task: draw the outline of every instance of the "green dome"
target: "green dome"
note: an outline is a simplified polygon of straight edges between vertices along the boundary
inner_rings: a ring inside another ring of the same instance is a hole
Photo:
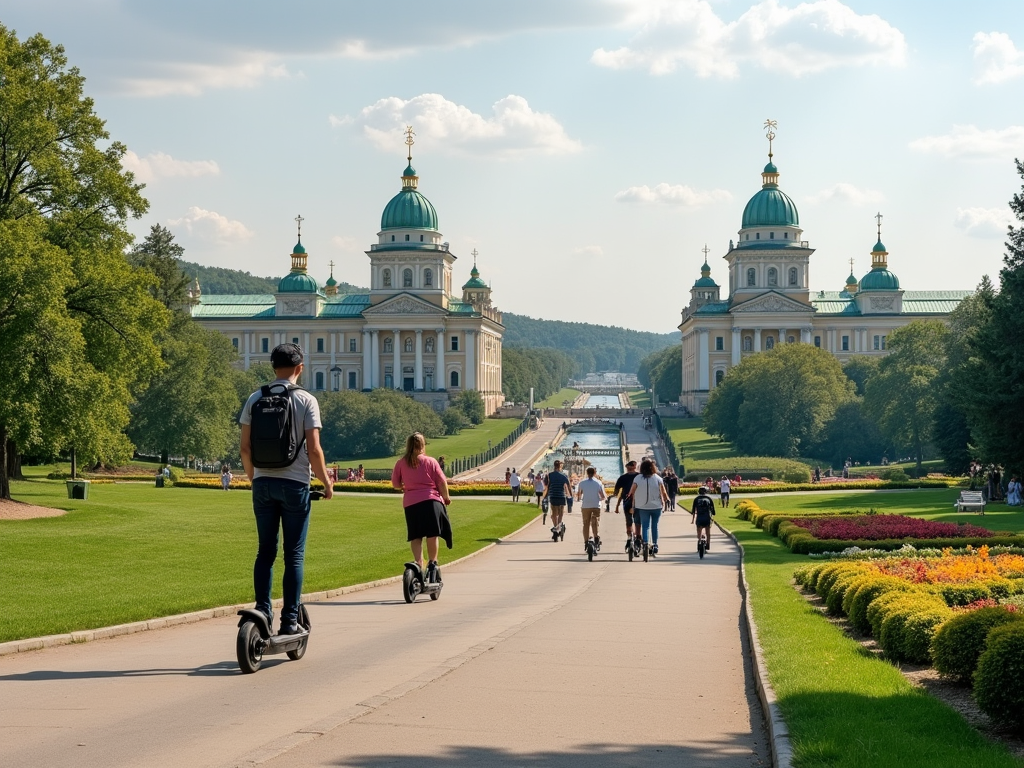
[[[777,167],[770,161],[763,169],[763,173],[778,173]]]
[[[300,240],[294,247],[292,253],[295,254],[304,254],[307,252],[302,244]]]
[[[884,268],[877,269],[873,269],[861,280],[860,287],[860,291],[879,290],[899,290],[900,287],[898,277]]]
[[[319,287],[316,280],[304,272],[291,272],[280,280],[278,284],[278,292],[283,293],[289,292],[300,293],[318,293]]]
[[[424,196],[414,189],[410,188],[405,188],[389,201],[382,214],[381,225],[382,230],[402,228],[437,230],[438,226],[437,215],[433,206]]]
[[[411,177],[417,175],[415,170],[410,163],[404,171],[403,174],[404,177]]]
[[[797,209],[791,198],[774,185],[766,185],[749,200],[744,209],[742,219],[742,228],[769,226],[799,226],[799,217]]]
[[[886,252],[886,248],[879,239],[876,243],[874,247],[872,252]]]
[[[337,281],[336,281],[333,276],[329,277],[325,284],[327,286],[328,286],[332,287],[337,285]]]
[[[699,288],[704,287],[715,288],[719,287],[717,283],[710,277],[702,277],[695,281],[693,288]]]
[[[488,287],[486,283],[479,277],[479,272],[475,265],[471,271],[471,278],[467,283],[463,285],[463,289],[481,289],[479,288],[487,289]]]

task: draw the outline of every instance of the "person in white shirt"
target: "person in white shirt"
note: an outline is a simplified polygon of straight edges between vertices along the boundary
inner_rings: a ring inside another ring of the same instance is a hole
[[[511,489],[512,501],[517,503],[519,500],[521,485],[521,479],[515,468],[512,469],[509,479],[509,484]]]
[[[596,470],[592,465],[586,469],[587,478],[578,483],[576,498],[581,501],[581,507],[583,523],[583,536],[585,548],[592,530],[595,547],[600,548],[599,524],[600,520],[601,504],[605,500],[606,494],[603,483],[595,478]]]
[[[720,499],[723,507],[729,507],[729,503],[731,487],[731,483],[727,476],[723,476],[720,482]]]

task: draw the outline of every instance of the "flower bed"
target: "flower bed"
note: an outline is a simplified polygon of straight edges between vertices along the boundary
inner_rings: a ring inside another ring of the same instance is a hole
[[[1024,614],[1019,610],[1024,592],[1024,554],[1014,553],[993,554],[985,545],[956,555],[949,549],[934,557],[887,556],[868,560],[845,559],[821,562],[798,569],[793,576],[800,586],[821,596],[830,613],[846,616],[853,627],[874,637],[890,659],[934,665],[941,674],[964,681],[973,681],[979,705],[998,723],[1024,727],[1024,682],[1019,674],[1007,675],[1007,670],[1016,670],[1024,656]]]
[[[947,488],[965,485],[967,481],[954,478],[938,479],[930,478],[902,481],[890,481],[875,479],[853,479],[831,478],[827,484],[824,477],[821,483],[784,483],[767,479],[755,480],[744,480],[739,483],[732,482],[732,492],[733,496],[762,493],[791,491],[882,490],[898,490],[928,488]],[[695,492],[701,483],[680,483],[681,492]]]
[[[994,535],[991,531],[974,525],[936,522],[900,515],[856,515],[858,516],[798,518],[790,520],[796,525],[809,531],[817,539],[867,540],[874,541],[888,539],[977,538],[986,538]]]

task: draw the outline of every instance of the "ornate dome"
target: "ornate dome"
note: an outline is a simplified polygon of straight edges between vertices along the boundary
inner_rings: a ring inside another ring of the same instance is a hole
[[[799,226],[799,217],[797,209],[792,199],[778,188],[778,184],[766,182],[761,189],[749,200],[744,209],[742,219],[742,228],[768,226]],[[766,171],[763,175],[767,176],[771,173]]]
[[[882,269],[874,269],[862,278],[860,285],[860,291],[879,290],[899,290],[900,286],[898,277],[883,267]]]
[[[701,269],[701,277],[695,281],[693,288],[701,288],[705,287],[710,288],[719,288],[718,284],[710,277],[711,269],[705,257],[705,261]],[[707,248],[705,245],[705,251]]]
[[[404,228],[438,230],[437,213],[430,201],[417,191],[418,177],[410,162],[402,176],[403,190],[390,200],[382,213],[381,230]]]
[[[281,279],[278,285],[278,292],[283,293],[289,292],[300,293],[317,293],[319,289],[318,282],[304,271],[293,271]]]
[[[467,283],[463,285],[463,289],[487,289],[488,287],[486,283],[480,278],[480,274],[475,265],[471,271],[471,278]]]

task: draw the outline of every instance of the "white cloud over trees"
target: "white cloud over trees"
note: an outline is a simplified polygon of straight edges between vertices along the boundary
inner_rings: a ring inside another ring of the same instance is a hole
[[[255,234],[240,221],[230,219],[222,214],[195,206],[191,206],[181,218],[167,220],[167,224],[185,231],[186,235],[200,242],[217,245],[228,245],[245,241],[251,238]]]
[[[123,168],[134,173],[138,182],[151,183],[161,178],[178,177],[196,177],[221,174],[219,166],[214,160],[179,160],[163,152],[156,152],[141,156],[128,149],[121,161]]]
[[[963,230],[970,236],[982,238],[999,238],[1007,236],[1007,226],[1016,222],[1008,207],[994,208],[970,207],[968,208],[958,208],[954,220],[954,225]]]
[[[1001,129],[981,129],[974,125],[954,125],[949,133],[935,136],[927,136],[911,141],[909,145],[912,150],[924,153],[936,154],[949,158],[1006,158],[1013,157],[1015,153],[1024,152],[1024,126],[1011,126]]]

